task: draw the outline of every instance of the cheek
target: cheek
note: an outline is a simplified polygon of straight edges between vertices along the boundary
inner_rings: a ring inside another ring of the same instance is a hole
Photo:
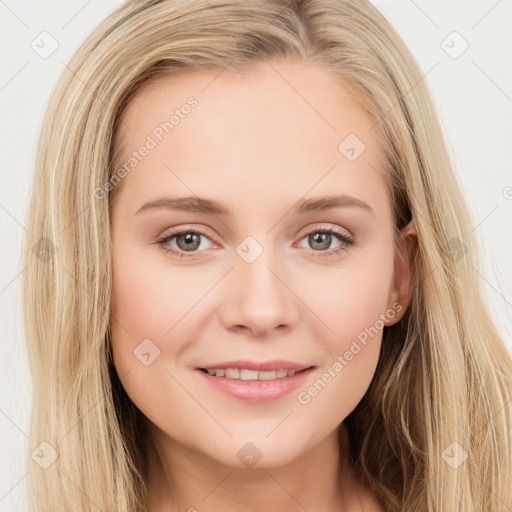
[[[201,328],[201,323],[198,317],[201,311],[201,300],[215,283],[216,276],[201,276],[191,268],[172,272],[164,259],[154,260],[142,251],[125,249],[122,258],[116,258],[114,265],[114,279],[112,291],[111,338],[114,365],[126,391],[132,401],[149,417],[158,417],[164,409],[159,397],[180,396],[184,392],[165,370],[173,374],[175,368],[182,364],[181,354],[186,352],[188,343]]]
[[[147,418],[163,430],[172,431],[174,437],[179,437],[181,432],[192,432],[193,419],[199,417],[196,405],[180,385],[181,379],[173,380],[175,360],[186,344],[185,329],[190,328],[190,320],[194,317],[193,302],[198,300],[197,282],[192,284],[183,273],[166,271],[161,264],[139,251],[124,248],[114,262],[114,279],[112,289],[111,338],[114,364],[123,386],[130,399]],[[190,418],[189,424],[181,425],[181,418]],[[181,411],[178,416],[174,411]]]
[[[112,317],[113,328],[120,337],[136,345],[147,337],[158,343],[169,339],[181,326],[181,319],[193,313],[192,309],[201,299],[211,285],[190,268],[186,271],[170,271],[169,264],[163,257],[154,258],[152,253],[148,257],[147,250],[133,250],[117,260],[114,266]]]
[[[326,329],[321,330],[329,335],[331,348],[342,346],[345,342],[355,337],[367,328],[374,326],[380,315],[385,313],[388,306],[388,302],[393,273],[392,258],[383,254],[382,258],[365,259],[354,263],[352,261],[333,269],[328,272],[318,273],[314,276],[303,276],[300,295]],[[378,328],[383,330],[379,321]]]
[[[298,401],[304,405],[315,403],[314,407],[331,417],[343,418],[353,410],[364,395],[371,382],[379,359],[383,326],[383,318],[389,306],[387,302],[392,278],[392,258],[384,257],[381,261],[377,260],[349,268],[341,267],[333,273],[316,278],[314,284],[304,288],[301,296],[316,314],[321,323],[321,330],[316,332],[316,338],[321,331],[323,349],[328,356],[323,360],[317,379],[310,388],[304,390]]]

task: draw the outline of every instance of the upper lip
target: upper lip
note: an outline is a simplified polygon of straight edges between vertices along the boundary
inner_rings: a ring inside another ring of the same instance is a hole
[[[308,368],[314,365],[305,364],[284,360],[280,360],[260,361],[262,362],[247,360],[236,360],[234,361],[228,361],[205,365],[203,366],[198,366],[197,369],[220,369],[233,368],[248,369],[258,371],[275,371],[280,369],[300,371]]]

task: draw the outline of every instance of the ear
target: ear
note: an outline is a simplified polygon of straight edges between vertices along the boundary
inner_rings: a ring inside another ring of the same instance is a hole
[[[400,320],[405,312],[410,301],[412,293],[413,275],[414,277],[413,261],[417,246],[417,234],[414,218],[402,230],[398,239],[395,254],[393,279],[388,299],[388,309],[392,309],[397,312],[393,317],[384,321],[384,325],[391,326]],[[396,305],[399,304],[400,308]]]

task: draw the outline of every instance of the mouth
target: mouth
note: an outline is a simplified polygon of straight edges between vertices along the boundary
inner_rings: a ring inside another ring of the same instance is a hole
[[[229,379],[236,379],[244,381],[251,381],[255,380],[262,381],[267,381],[286,378],[302,373],[315,367],[310,365],[309,367],[298,370],[293,369],[289,370],[285,369],[269,370],[263,371],[244,368],[199,368],[197,369],[213,377]]]
[[[317,366],[308,366],[298,370],[281,368],[273,370],[254,370],[246,368],[196,368],[196,373],[209,387],[230,397],[253,404],[260,404],[286,396],[310,379],[310,374],[315,372]]]

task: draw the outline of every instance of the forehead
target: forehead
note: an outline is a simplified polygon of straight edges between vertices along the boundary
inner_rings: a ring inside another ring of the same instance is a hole
[[[287,189],[294,195],[302,195],[314,187],[320,192],[330,192],[333,187],[359,195],[373,185],[381,188],[385,185],[380,174],[381,156],[373,121],[360,106],[359,101],[341,78],[315,65],[303,63],[262,63],[242,73],[227,69],[219,71],[199,71],[163,76],[145,85],[126,107],[120,127],[121,157],[119,164],[123,165],[143,146],[152,147],[143,158],[139,158],[117,190],[136,198],[152,199],[166,192],[175,192],[177,187],[183,192],[206,195],[213,189],[222,194],[224,190],[248,190],[264,199],[271,190]],[[232,197],[222,197],[232,203]]]

